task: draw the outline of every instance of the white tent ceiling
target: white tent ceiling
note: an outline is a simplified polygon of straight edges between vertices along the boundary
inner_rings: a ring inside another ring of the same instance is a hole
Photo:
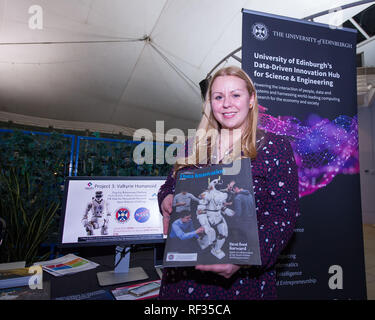
[[[241,46],[242,8],[298,18],[302,18],[329,9],[344,5],[354,1],[308,0],[261,1],[227,0],[0,0],[0,121],[10,120],[26,124],[45,125],[75,129],[89,129],[93,131],[126,132],[126,128],[147,128],[155,132],[155,120],[164,120],[166,130],[170,128],[195,128],[201,115],[201,102],[199,84],[216,63],[233,50]],[[43,10],[43,28],[34,30],[29,28],[29,20],[33,15],[29,13],[29,8],[37,3]],[[319,18],[319,22],[339,24],[348,18],[342,14],[337,17],[328,16]],[[350,10],[350,16],[362,10],[362,6]]]

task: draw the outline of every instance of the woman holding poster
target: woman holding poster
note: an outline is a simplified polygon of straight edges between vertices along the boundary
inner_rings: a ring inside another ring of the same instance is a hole
[[[164,227],[167,234],[169,218],[172,211],[175,183],[175,174],[179,169],[191,166],[203,167],[213,163],[228,163],[240,157],[250,158],[257,214],[260,251],[262,266],[242,266],[230,264],[198,265],[194,267],[172,268],[165,268],[160,291],[160,299],[276,299],[276,273],[274,267],[276,260],[292,236],[295,223],[299,211],[298,178],[297,168],[291,147],[286,137],[279,136],[257,130],[258,108],[255,88],[250,78],[242,69],[235,67],[227,67],[217,71],[210,81],[205,100],[203,116],[200,123],[192,152],[184,159],[177,163],[158,193],[159,206],[165,222]],[[204,153],[207,158],[202,159]]]

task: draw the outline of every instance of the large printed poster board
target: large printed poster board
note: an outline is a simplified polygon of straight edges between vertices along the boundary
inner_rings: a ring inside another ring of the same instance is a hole
[[[252,182],[251,163],[250,158],[238,159],[234,164],[218,164],[203,168],[180,170],[176,178],[176,185],[168,236],[165,249],[164,267],[193,266],[200,264],[224,264],[231,263],[241,265],[261,265],[255,202]],[[239,168],[238,174],[228,174],[227,169],[232,167]]]
[[[243,10],[242,55],[242,67],[252,78],[256,87],[260,106],[259,125],[262,129],[288,136],[291,140],[299,172],[299,190],[301,210],[291,243],[280,257],[276,266],[278,295],[280,299],[366,299],[366,293],[359,176],[357,107],[356,100],[356,67],[355,63],[356,43],[356,32],[350,29],[334,29],[325,25],[251,11]]]
[[[65,199],[60,229],[61,245],[99,245],[128,243],[138,243],[144,241],[155,241],[163,239],[162,217],[159,211],[157,196],[159,188],[165,182],[165,178],[151,177],[125,177],[121,178],[113,177],[68,177],[65,186]]]

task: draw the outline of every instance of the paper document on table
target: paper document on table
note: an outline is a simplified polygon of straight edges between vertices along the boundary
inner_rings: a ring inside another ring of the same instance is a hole
[[[155,281],[150,281],[134,285],[127,286],[121,287],[111,290],[112,293],[116,300],[137,300],[154,299],[158,298],[161,280],[153,280]],[[143,292],[140,291],[138,292],[135,290],[144,288]],[[148,285],[150,287],[148,290]]]
[[[68,274],[72,274],[83,271],[89,270],[97,267],[99,264],[93,262],[75,255],[73,254],[68,254],[64,256],[56,259],[40,262],[34,263],[42,266],[43,270],[50,273],[55,276],[62,276]]]

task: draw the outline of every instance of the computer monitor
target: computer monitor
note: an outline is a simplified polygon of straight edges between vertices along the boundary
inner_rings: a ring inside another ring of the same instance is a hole
[[[158,190],[164,183],[167,177],[137,177],[67,177],[65,182],[63,207],[60,222],[59,247],[110,246],[116,245],[129,248],[133,245],[154,244],[162,244],[165,240],[163,233],[163,225],[157,199]],[[116,254],[115,270],[108,273],[97,273],[100,285],[106,285],[143,279],[148,277],[141,268],[129,268],[130,254],[128,249],[126,254]]]

